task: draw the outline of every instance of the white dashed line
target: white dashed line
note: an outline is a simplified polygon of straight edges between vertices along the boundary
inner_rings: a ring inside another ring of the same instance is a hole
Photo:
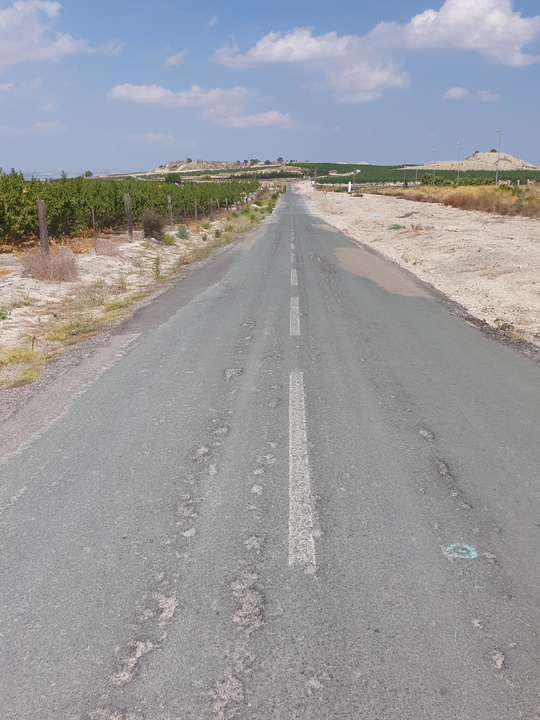
[[[303,374],[299,371],[293,371],[290,375],[289,422],[289,565],[305,565],[307,572],[314,572],[316,565],[315,547],[313,533],[313,513],[308,459],[306,425]]]
[[[298,284],[297,270],[295,269],[291,269],[291,286],[297,286]]]
[[[299,297],[292,297],[290,305],[290,336],[299,336],[300,334],[299,302]]]

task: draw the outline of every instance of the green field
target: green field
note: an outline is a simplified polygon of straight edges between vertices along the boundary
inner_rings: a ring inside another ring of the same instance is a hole
[[[314,177],[316,171],[318,184],[346,184],[353,181],[353,173],[356,169],[355,181],[357,185],[373,183],[402,183],[405,179],[409,184],[414,183],[416,170],[403,165],[397,166],[354,165],[323,163],[294,163],[295,167],[302,168],[310,177]],[[499,180],[516,183],[518,179],[522,185],[528,180],[540,181],[540,171],[523,170],[521,171],[500,171],[498,175]],[[460,170],[460,184],[472,183],[485,184],[493,183],[495,178],[495,171],[466,171]],[[455,183],[457,172],[453,170],[436,170],[436,179],[439,178],[438,182]],[[419,168],[417,176],[419,184],[423,175],[433,177],[433,171],[428,168]],[[332,171],[340,173],[340,175],[328,175]]]

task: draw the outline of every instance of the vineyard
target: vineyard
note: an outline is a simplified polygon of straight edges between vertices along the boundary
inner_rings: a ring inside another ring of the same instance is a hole
[[[424,184],[431,184],[433,174],[431,169],[423,167],[417,170],[411,167],[399,166],[360,165],[327,163],[297,163],[293,166],[300,168],[311,177],[317,176],[317,182],[324,184],[346,184],[353,181],[357,184],[386,183],[414,183],[416,178],[419,185],[424,176]],[[460,184],[493,184],[495,175],[494,171],[462,169],[460,173]],[[498,180],[524,184],[527,180],[540,181],[540,171],[530,170],[515,170],[511,171],[499,171]],[[436,184],[455,183],[457,174],[455,170],[442,170],[436,169]]]
[[[209,214],[211,201],[214,207],[230,205],[259,189],[259,183],[254,180],[237,180],[209,183],[184,183],[180,185],[143,181],[127,178],[122,180],[77,178],[42,181],[35,179],[26,181],[22,174],[12,170],[8,175],[0,171],[0,245],[13,246],[38,237],[37,199],[45,201],[49,236],[56,239],[66,236],[72,237],[86,230],[92,229],[92,208],[94,212],[97,230],[116,230],[126,228],[124,194],[129,192],[134,224],[140,224],[144,209],[154,208],[165,216],[167,212],[167,196],[171,197],[174,219],[181,220],[194,217],[194,200],[200,213]]]

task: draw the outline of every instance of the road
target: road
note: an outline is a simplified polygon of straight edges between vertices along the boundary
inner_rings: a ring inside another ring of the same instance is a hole
[[[0,716],[3,720],[214,720],[237,718],[253,720],[499,720],[540,718],[540,552],[539,467],[540,367],[449,313],[408,276],[355,244],[311,214],[302,198],[289,190],[265,225],[205,263],[122,326],[115,341],[122,350],[70,396],[36,434],[0,464],[0,522],[2,537]],[[58,398],[69,377],[59,380]]]

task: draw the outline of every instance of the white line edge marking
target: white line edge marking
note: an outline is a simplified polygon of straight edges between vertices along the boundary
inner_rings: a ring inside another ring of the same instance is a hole
[[[290,375],[289,418],[289,556],[288,561],[289,565],[305,565],[312,566],[308,569],[314,572],[316,565],[315,545],[313,534],[313,514],[308,457],[303,373],[299,371],[293,371]]]
[[[292,297],[290,304],[290,336],[299,336],[300,334],[299,302],[299,297]]]
[[[291,285],[293,286],[297,286],[298,284],[297,270],[295,269],[291,269]]]

